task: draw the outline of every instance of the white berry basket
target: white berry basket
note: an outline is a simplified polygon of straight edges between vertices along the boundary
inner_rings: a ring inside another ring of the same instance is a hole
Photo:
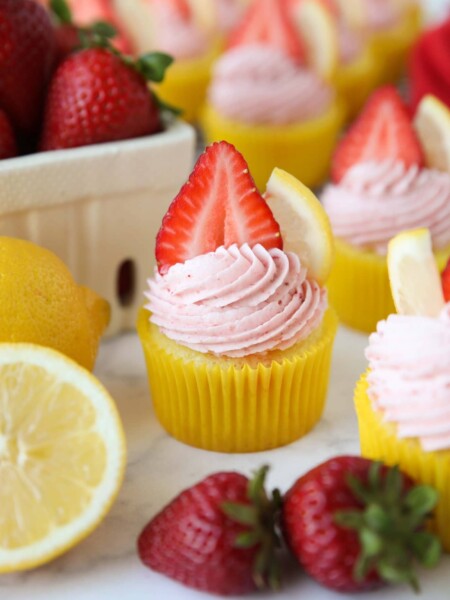
[[[154,241],[163,217],[170,203],[186,180],[192,168],[195,150],[195,132],[188,124],[178,121],[163,132],[144,138],[44,153],[0,161],[0,235],[30,240],[55,252],[67,265],[78,283],[89,286],[111,303],[111,321],[107,333],[111,335],[134,328],[138,309],[142,304],[146,278],[152,273],[154,262]]]

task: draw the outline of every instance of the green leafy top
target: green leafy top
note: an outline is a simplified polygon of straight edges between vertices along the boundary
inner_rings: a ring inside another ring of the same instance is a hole
[[[142,75],[145,80],[150,82],[161,83],[164,79],[167,68],[173,63],[173,57],[163,52],[151,52],[143,55],[137,59],[122,54],[114,47],[111,41],[117,34],[116,28],[109,23],[103,21],[99,21],[87,27],[80,27],[74,25],[71,11],[66,0],[50,0],[50,8],[53,15],[57,22],[63,25],[71,25],[76,27],[80,43],[80,48],[83,49],[98,47],[107,49],[118,57],[129,67],[134,69]],[[181,110],[162,101],[156,94],[154,90],[149,90],[160,110],[170,113],[176,116],[181,114]]]
[[[268,587],[274,590],[279,589],[281,577],[279,563],[276,554],[281,544],[277,526],[278,518],[282,503],[279,491],[275,489],[271,498],[267,494],[265,490],[265,480],[269,467],[265,466],[256,472],[254,478],[249,481],[247,494],[250,504],[243,504],[227,502],[222,505],[222,509],[229,518],[248,527],[248,530],[240,534],[235,541],[236,547],[247,548],[259,547],[253,567],[253,577],[258,588]]]
[[[367,486],[354,476],[349,476],[348,483],[354,495],[364,506],[364,510],[342,511],[334,515],[337,524],[357,531],[361,546],[361,553],[355,568],[355,580],[362,580],[369,571],[375,570],[382,579],[389,583],[409,583],[415,591],[419,591],[419,582],[413,570],[416,562],[426,567],[434,567],[441,557],[441,546],[437,537],[426,529],[426,523],[430,513],[437,504],[438,494],[431,486],[419,485],[405,491],[403,477],[396,466],[383,473],[381,463],[374,462],[370,470]]]

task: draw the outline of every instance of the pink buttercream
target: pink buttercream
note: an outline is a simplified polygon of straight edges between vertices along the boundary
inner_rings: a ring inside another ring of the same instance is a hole
[[[450,449],[450,303],[448,303],[438,319],[416,316],[392,315],[378,324],[377,332],[371,335],[366,353],[369,363],[368,392],[375,409],[382,411],[384,420],[397,424],[397,433],[400,438],[418,438],[424,450],[428,451]]]
[[[217,62],[214,69],[212,82],[209,92],[209,100],[218,112],[231,119],[250,124],[271,124],[278,125],[306,121],[324,114],[333,101],[334,93],[329,85],[323,82],[311,71],[299,66],[281,51],[264,45],[248,45],[234,48],[225,53]]]
[[[187,59],[199,57],[207,52],[210,46],[210,41],[207,35],[198,25],[193,19],[185,19],[176,9],[173,5],[162,0],[149,0],[153,9],[154,27],[154,45],[157,50],[168,53],[178,59]]]
[[[241,357],[273,350],[283,350],[306,338],[320,323],[327,305],[326,292],[315,282],[308,279],[306,271],[295,254],[275,249],[267,250],[259,244],[252,248],[246,244],[242,246],[220,247],[214,252],[198,256],[183,263],[172,266],[166,274],[161,275],[155,270],[155,276],[149,280],[149,291],[145,294],[149,301],[146,307],[151,313],[151,319],[166,336],[185,346],[200,352],[233,357]]]
[[[365,0],[364,2],[366,22],[368,29],[375,32],[386,30],[396,26],[401,18],[401,10],[394,0]]]
[[[403,163],[390,161],[358,163],[350,169],[339,184],[326,186],[322,198],[324,206],[330,218],[335,236],[348,242],[354,246],[373,250],[382,255],[386,253],[389,240],[401,231],[421,227],[429,227],[435,249],[444,248],[450,244],[450,175],[439,171],[414,167],[406,168]]]
[[[233,29],[238,23],[245,11],[245,4],[237,0],[214,0],[216,6],[217,16],[217,23],[219,31],[227,33]]]
[[[364,49],[363,41],[361,35],[355,31],[353,31],[345,21],[341,20],[338,24],[338,36],[340,60],[344,64],[348,64],[355,61],[362,53]]]

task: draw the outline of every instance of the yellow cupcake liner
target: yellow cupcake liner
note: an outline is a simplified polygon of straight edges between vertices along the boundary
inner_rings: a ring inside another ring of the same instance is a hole
[[[422,12],[419,6],[411,6],[408,10],[406,15],[397,26],[387,31],[374,34],[371,39],[370,46],[379,66],[378,85],[386,83],[396,82],[404,72],[411,48],[420,33],[422,26]]]
[[[399,439],[396,435],[396,426],[389,423],[383,423],[381,413],[373,410],[367,391],[367,383],[365,374],[357,384],[355,391],[355,404],[358,417],[361,452],[364,457],[375,460],[379,460],[391,466],[396,465],[402,470],[418,482],[432,486],[439,492],[439,501],[433,516],[432,526],[441,539],[445,551],[450,553],[450,450],[435,452],[425,452],[416,439]]]
[[[368,47],[367,47],[358,59],[348,64],[340,66],[334,78],[334,84],[339,96],[346,108],[346,116],[348,120],[353,119],[361,110],[370,94],[377,86],[379,79],[379,70],[373,54]]]
[[[142,308],[138,321],[138,330],[146,361],[151,392],[155,412],[162,426],[175,438],[187,444],[207,450],[223,452],[255,452],[279,447],[293,442],[311,430],[321,417],[326,400],[333,343],[337,328],[337,317],[331,309],[326,312],[322,325],[308,339],[283,352],[273,352],[260,363],[255,356],[248,359],[230,359],[200,354],[180,345],[161,334],[157,327],[149,322],[149,312]]]
[[[390,314],[396,312],[390,288],[386,257],[377,254],[371,251],[358,249],[339,239],[335,239],[335,259],[332,272],[327,284],[331,304],[336,311],[342,323],[357,330],[369,333],[375,330],[378,321],[384,319]],[[447,249],[434,252],[439,269],[443,269],[450,255],[450,245]]]
[[[208,86],[210,81],[212,66],[219,55],[222,47],[222,43],[217,43],[206,55],[199,58],[193,59],[178,60],[168,69],[163,82],[155,87],[155,91],[162,100],[182,110],[183,112],[181,117],[192,124],[198,120],[201,108],[204,103]]]
[[[324,182],[328,174],[332,155],[344,118],[345,108],[337,101],[323,116],[303,123],[276,126],[272,125],[250,125],[223,117],[208,103],[201,114],[201,124],[208,142],[225,140],[233,144],[245,156],[256,185],[263,191],[274,167],[282,168],[296,177],[309,187],[317,186]]]

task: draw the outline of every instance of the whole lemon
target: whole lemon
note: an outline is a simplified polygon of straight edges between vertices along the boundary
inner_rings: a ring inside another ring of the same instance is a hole
[[[13,238],[0,236],[0,342],[26,342],[51,347],[67,355],[89,370],[93,369],[100,337],[109,321],[109,306],[107,302],[89,289],[77,285],[65,264],[52,252],[30,242]]]

